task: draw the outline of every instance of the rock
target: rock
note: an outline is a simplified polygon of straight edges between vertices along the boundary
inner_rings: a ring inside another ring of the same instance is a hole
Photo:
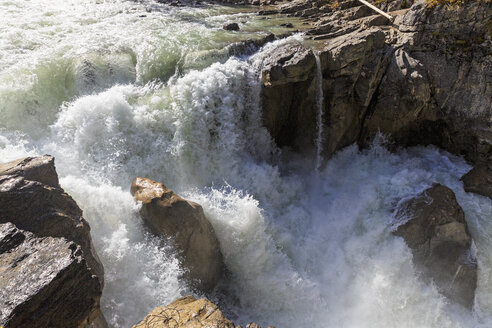
[[[241,328],[241,326],[237,326],[225,317],[215,304],[206,299],[196,299],[192,296],[186,296],[178,299],[166,306],[156,308],[150,313],[139,323],[132,328],[136,328],[199,328],[208,327],[221,328]],[[262,328],[254,323],[250,323],[245,328]],[[269,326],[268,328],[274,328]]]
[[[80,245],[89,266],[99,278],[102,286],[104,278],[104,269],[93,246],[88,223],[82,216],[82,211],[71,197],[59,187],[53,156],[45,156],[37,158],[28,158],[3,164],[0,168],[0,223],[12,222],[19,229],[34,233],[38,237],[63,237]]]
[[[183,199],[162,184],[145,178],[137,178],[132,182],[131,192],[135,200],[142,203],[141,216],[154,232],[160,235],[171,237],[181,255],[183,266],[189,270],[184,274],[195,286],[207,291],[211,290],[223,276],[225,269],[219,243],[212,226],[205,216],[202,208],[199,204]]]
[[[85,260],[80,246],[64,238],[38,237],[32,233],[18,229],[11,223],[0,224],[0,325],[6,328],[15,327],[83,327],[88,326],[97,319],[101,320],[102,316],[99,307],[99,300],[101,296],[102,288],[100,280],[95,276]],[[98,325],[91,325],[91,327],[107,327],[104,320]]]
[[[332,39],[320,53],[324,82],[323,89],[325,97],[324,110],[325,126],[323,130],[324,150],[324,155],[326,159],[339,149],[354,143],[358,140],[369,107],[388,64],[387,49],[385,42],[385,34],[378,28],[374,27],[362,32],[356,31]]]
[[[461,178],[463,182],[464,186],[464,190],[467,192],[471,192],[479,194],[488,197],[492,199],[492,170],[490,166],[485,164],[480,164],[476,166]]]
[[[477,283],[477,264],[470,252],[472,240],[468,230],[463,211],[457,202],[452,189],[436,184],[416,197],[404,202],[398,210],[396,217],[398,221],[406,221],[394,230],[395,235],[403,237],[408,246],[412,249],[414,265],[423,273],[423,278],[432,280],[442,294],[466,307],[471,308],[474,302],[474,296]]]
[[[263,120],[264,124],[279,146],[287,146],[303,148],[303,144],[309,144],[314,138],[316,113],[314,108],[315,98],[315,92],[316,63],[313,51],[297,43],[288,43],[275,49],[264,61],[261,75],[263,84],[262,93]]]
[[[228,24],[224,24],[223,27],[224,30],[233,31],[238,31],[240,28],[238,24],[236,23],[226,23]]]
[[[492,132],[489,125],[492,119],[492,47],[490,21],[492,17],[492,5],[478,2],[471,2],[450,9],[438,6],[431,9],[424,3],[418,1],[399,21],[399,31],[387,42],[392,42],[394,51],[389,67],[368,112],[360,140],[361,144],[367,144],[379,131],[392,136],[395,143],[402,146],[411,146],[419,144],[433,144],[459,155],[474,163],[483,163],[492,153]]]
[[[29,180],[34,180],[55,188],[60,188],[58,177],[54,164],[54,157],[47,155],[39,157],[29,157],[12,161],[7,163],[0,164],[0,176],[6,175],[21,176]]]
[[[4,228],[0,248],[0,272],[0,291],[4,296],[0,298],[9,304],[1,314],[6,327],[16,327],[23,322],[32,323],[21,326],[52,327],[76,327],[80,324],[89,324],[93,327],[106,327],[106,323],[99,309],[99,302],[102,292],[104,280],[104,270],[92,244],[89,224],[82,218],[82,212],[75,202],[59,185],[53,158],[49,155],[36,158],[27,158],[0,165],[0,224]],[[10,289],[14,287],[19,290],[26,291],[21,297]],[[28,321],[36,317],[36,324]],[[48,299],[54,303],[45,304]],[[60,323],[67,319],[67,324]],[[23,262],[27,256],[28,261]]]

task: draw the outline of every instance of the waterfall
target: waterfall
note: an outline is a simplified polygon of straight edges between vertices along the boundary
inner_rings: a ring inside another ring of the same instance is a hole
[[[317,126],[316,149],[316,157],[315,170],[318,174],[322,163],[323,139],[323,104],[324,100],[323,95],[323,80],[321,64],[320,60],[319,53],[315,51],[316,67],[316,98],[317,120]]]
[[[259,68],[269,50],[293,39],[272,42],[252,56],[224,58],[221,49],[232,42],[254,38],[263,25],[278,29],[275,19],[261,20],[261,16],[241,14],[236,7],[175,8],[154,1],[42,0],[20,1],[0,0],[0,162],[47,153],[55,156],[61,186],[77,201],[90,225],[94,244],[105,268],[105,287],[100,304],[111,328],[129,328],[153,309],[187,293],[221,299],[224,311],[240,325],[253,321],[282,328],[382,327],[463,328],[492,327],[492,200],[464,191],[460,178],[471,167],[462,159],[432,147],[418,147],[389,152],[379,145],[361,151],[354,145],[341,150],[322,167],[323,101],[321,65],[318,54],[316,82],[317,129],[316,140],[316,173],[312,173],[312,158],[271,156],[280,153],[261,121]],[[402,199],[419,193],[436,181],[451,187],[464,210],[476,244],[480,267],[475,314],[448,303],[432,285],[422,281],[412,264],[412,254],[401,238],[391,235],[394,206]],[[130,183],[138,175],[160,181],[180,195],[201,204],[218,237],[230,276],[224,295],[197,294],[179,277],[182,269],[170,242],[147,234],[129,191]],[[234,32],[225,32],[221,25],[230,20],[245,22],[247,28]]]

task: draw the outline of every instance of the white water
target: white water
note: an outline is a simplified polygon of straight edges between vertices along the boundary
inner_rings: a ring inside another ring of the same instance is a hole
[[[315,51],[316,67],[316,83],[317,87],[316,92],[317,119],[317,126],[316,149],[316,161],[315,168],[316,172],[319,172],[321,165],[322,161],[323,141],[323,103],[324,99],[323,94],[323,80],[321,64],[319,54]]]
[[[165,304],[191,290],[179,278],[180,266],[167,242],[145,235],[128,189],[134,176],[145,176],[162,182],[182,195],[202,204],[218,235],[232,280],[227,287],[235,302],[225,296],[211,295],[225,300],[224,308],[239,324],[251,321],[283,327],[492,327],[492,201],[463,191],[459,177],[470,168],[464,161],[431,147],[404,150],[391,154],[378,143],[370,150],[360,152],[353,146],[342,151],[315,175],[307,159],[291,158],[279,162],[280,155],[260,121],[258,67],[261,63],[262,53],[249,58],[215,58],[223,45],[232,40],[250,37],[250,32],[227,33],[219,29],[223,22],[240,16],[223,8],[201,9],[172,9],[149,2],[32,0],[23,2],[0,0],[0,118],[0,161],[44,153],[54,154],[62,186],[77,200],[91,226],[93,239],[106,271],[106,284],[102,301],[103,310],[112,327],[129,327],[156,306]],[[390,234],[394,210],[400,200],[418,193],[437,181],[452,188],[463,208],[476,244],[479,267],[479,282],[474,313],[448,303],[432,285],[422,284],[412,266],[411,253],[402,240]],[[250,17],[246,24],[264,24]],[[187,57],[192,71],[182,64]]]

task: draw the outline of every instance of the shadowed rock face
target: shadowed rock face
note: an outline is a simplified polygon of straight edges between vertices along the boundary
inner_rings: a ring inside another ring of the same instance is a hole
[[[469,308],[473,307],[477,278],[477,265],[470,253],[472,239],[468,231],[463,211],[457,202],[452,190],[444,186],[437,184],[416,197],[403,203],[397,213],[397,220],[408,220],[397,228],[394,234],[403,237],[408,246],[412,249],[415,265],[423,274],[423,278],[433,280],[440,292],[449,298]]]
[[[303,17],[314,25],[305,35],[315,41],[314,46],[319,52],[322,67],[324,100],[323,107],[323,156],[328,158],[347,145],[357,142],[362,146],[368,146],[379,132],[389,135],[396,146],[407,146],[432,144],[464,157],[474,163],[484,163],[492,153],[492,132],[489,125],[492,120],[492,30],[492,4],[483,2],[471,2],[452,8],[437,6],[430,8],[421,0],[415,2],[410,9],[391,13],[395,18],[394,24],[353,0],[339,1],[339,6],[329,7],[321,1],[290,0],[264,13],[279,13]],[[314,145],[316,113],[315,86],[316,67],[312,59],[313,55],[307,45],[273,50],[263,70],[263,114],[265,125],[280,147],[286,146],[301,150]],[[387,10],[399,9],[404,5],[402,0],[383,3]],[[406,6],[414,1],[405,1]]]
[[[132,328],[179,328],[183,327],[190,328],[206,328],[210,327],[219,328],[241,328],[241,326],[237,326],[225,317],[215,304],[206,299],[200,299],[198,300],[191,296],[186,296],[178,299],[166,306],[156,308],[150,313],[139,323]],[[250,323],[245,328],[262,328],[254,323]],[[268,328],[274,328],[269,326]]]
[[[490,165],[484,164],[479,164],[474,168],[462,177],[463,182],[465,191],[479,194],[488,197],[492,199],[492,170]]]
[[[82,218],[82,212],[73,199],[60,188],[54,164],[54,158],[50,156],[22,159],[0,165],[0,325],[7,327],[73,327],[86,326],[101,328],[108,326],[98,307],[103,287],[103,267],[93,247],[88,223]]]
[[[145,178],[137,178],[132,182],[131,192],[135,200],[142,203],[141,214],[143,219],[150,227],[157,234],[172,238],[182,258],[182,265],[189,270],[184,275],[193,284],[203,290],[212,290],[224,274],[224,265],[219,243],[216,237],[212,226],[205,216],[200,205],[183,199],[162,184]]]

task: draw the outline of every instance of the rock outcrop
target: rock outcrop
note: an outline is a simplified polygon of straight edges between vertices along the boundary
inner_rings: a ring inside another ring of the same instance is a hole
[[[7,327],[106,327],[106,323],[100,311],[99,302],[102,293],[104,277],[103,267],[93,247],[88,223],[83,219],[81,210],[70,196],[64,192],[59,185],[53,157],[48,156],[33,158],[27,158],[0,165],[0,325]]]
[[[319,53],[322,68],[324,100],[323,109],[324,157],[328,158],[338,150],[354,142],[366,147],[379,132],[390,135],[396,145],[407,146],[432,144],[464,157],[474,163],[483,163],[492,153],[492,133],[490,127],[492,120],[492,3],[488,1],[474,1],[451,7],[437,5],[430,7],[423,1],[388,1],[379,5],[387,10],[399,10],[391,13],[395,19],[393,23],[354,0],[334,2],[296,0],[279,3],[273,10],[260,11],[260,14],[282,14],[301,17],[312,26],[306,33],[306,37],[316,41],[309,44],[282,47],[273,51],[263,67],[263,109],[265,125],[280,147],[288,146],[300,151],[314,145],[316,114],[316,72],[311,47]],[[273,74],[273,81],[264,77]]]
[[[264,62],[261,75],[263,86],[262,92],[263,114],[264,124],[279,146],[295,146],[299,148],[313,140],[316,132],[315,127],[316,122],[315,118],[316,112],[314,108],[316,90],[314,85],[316,76],[315,68],[316,62],[313,51],[293,42],[281,46],[273,51]]]
[[[492,168],[490,164],[483,163],[476,166],[466,174],[462,178],[463,183],[465,191],[479,194],[488,197],[492,199]]]
[[[398,226],[393,234],[403,237],[408,246],[412,249],[414,265],[423,273],[423,277],[432,280],[443,295],[469,308],[473,307],[477,278],[477,267],[476,262],[470,252],[472,240],[468,230],[463,211],[457,202],[452,189],[436,184],[416,197],[404,202],[398,210],[396,219],[405,222]]]
[[[137,178],[132,182],[131,192],[135,200],[142,203],[141,216],[154,232],[160,235],[171,237],[182,258],[182,264],[187,270],[185,276],[194,286],[206,291],[211,290],[223,276],[225,268],[219,243],[212,226],[205,216],[202,208],[199,204],[183,199],[162,184],[145,178]]]
[[[42,237],[37,237],[32,233],[20,230],[11,223],[0,224],[0,325],[6,328],[23,327],[86,327],[102,316],[99,309],[99,301],[102,289],[100,281],[88,266],[80,246],[64,238]],[[93,325],[90,327],[105,327],[105,325]]]
[[[222,328],[241,328],[241,326],[237,326],[225,317],[215,304],[206,299],[196,299],[192,296],[186,296],[178,299],[166,306],[156,308],[150,313],[139,323],[132,328],[203,328],[207,327]],[[250,323],[245,328],[262,328],[254,323]],[[274,328],[269,326],[268,328]]]

